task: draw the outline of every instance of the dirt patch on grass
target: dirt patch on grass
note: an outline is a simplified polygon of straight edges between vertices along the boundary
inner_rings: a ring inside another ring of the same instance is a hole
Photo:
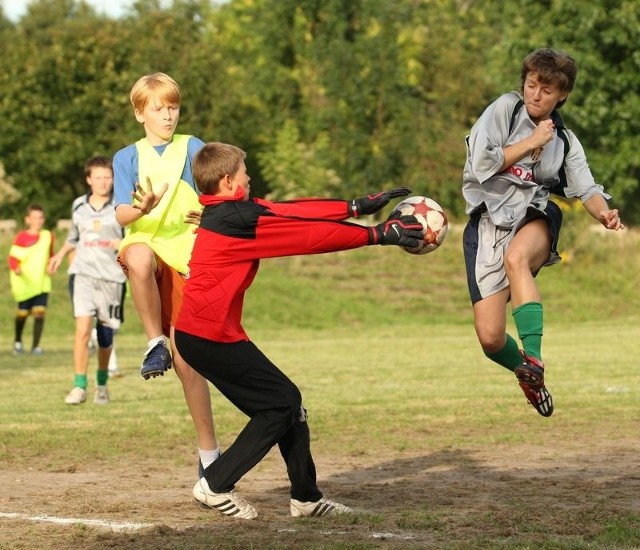
[[[39,469],[11,469],[5,466],[0,473],[0,548],[33,550],[71,548],[256,548],[488,548],[506,543],[536,546],[546,543],[561,548],[590,543],[598,548],[598,541],[618,536],[618,549],[640,545],[640,470],[639,466],[640,444],[635,437],[623,442],[591,441],[583,446],[570,441],[541,445],[536,443],[497,445],[476,450],[441,449],[429,454],[395,453],[375,458],[328,456],[316,455],[320,484],[326,496],[354,507],[359,512],[352,516],[295,520],[288,514],[288,484],[282,461],[274,451],[238,485],[237,490],[258,509],[260,516],[255,521],[234,520],[197,506],[191,498],[196,468],[166,468],[160,459],[151,472],[148,463],[88,464],[56,472]]]

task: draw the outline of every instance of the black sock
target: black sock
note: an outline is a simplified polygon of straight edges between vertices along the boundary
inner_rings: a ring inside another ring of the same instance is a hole
[[[33,342],[33,349],[39,346],[40,341],[43,330],[44,322],[44,317],[37,317],[34,319]]]
[[[15,321],[15,341],[17,342],[21,342],[22,340],[22,336],[27,317],[22,317],[16,316]]]

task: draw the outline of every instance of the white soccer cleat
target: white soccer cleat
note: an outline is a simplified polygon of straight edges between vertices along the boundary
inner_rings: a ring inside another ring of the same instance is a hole
[[[94,404],[104,405],[109,404],[110,400],[109,393],[106,385],[98,385],[95,391],[93,401]]]
[[[252,519],[256,518],[258,514],[254,507],[247,502],[233,491],[224,493],[214,493],[210,488],[204,476],[198,480],[193,490],[193,495],[196,500],[203,505],[209,508],[214,508],[223,514],[231,517],[245,519]]]
[[[74,387],[65,398],[65,403],[72,405],[77,405],[82,403],[86,401],[86,390],[82,388],[78,387]]]
[[[330,500],[323,497],[319,500],[314,502],[303,502],[295,499],[291,499],[290,505],[291,517],[310,517],[330,515],[347,514],[354,512],[350,507]]]

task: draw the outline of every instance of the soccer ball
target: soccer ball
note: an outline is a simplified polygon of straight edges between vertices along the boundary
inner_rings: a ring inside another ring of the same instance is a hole
[[[448,222],[446,214],[440,205],[430,198],[422,196],[412,196],[398,203],[393,211],[392,215],[412,215],[416,217],[423,226],[424,232],[423,243],[417,247],[403,247],[404,250],[412,254],[423,255],[431,252],[437,249],[443,242],[447,233],[448,227]]]

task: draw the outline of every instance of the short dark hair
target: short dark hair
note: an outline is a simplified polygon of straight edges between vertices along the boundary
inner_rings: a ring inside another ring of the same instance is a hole
[[[85,163],[84,170],[85,168],[85,176],[89,177],[93,168],[109,168],[113,173],[112,163],[112,159],[108,157],[104,156],[97,155],[88,159]]]
[[[31,212],[36,211],[42,212],[44,215],[44,209],[42,205],[35,203],[33,203],[27,206],[26,215],[29,215]]]
[[[556,85],[564,93],[570,93],[573,89],[575,84],[577,73],[577,66],[575,60],[565,52],[560,51],[545,47],[546,48],[540,48],[532,52],[523,60],[521,68],[521,88],[524,89],[524,83],[529,72],[537,72],[542,83]],[[560,107],[565,103],[566,98],[556,104],[556,108]]]
[[[195,156],[192,165],[192,172],[193,178],[199,190],[204,194],[216,194],[219,190],[219,182],[227,175],[234,175],[240,167],[241,163],[246,157],[246,152],[236,146],[224,143],[216,142],[211,142],[204,145]]]

